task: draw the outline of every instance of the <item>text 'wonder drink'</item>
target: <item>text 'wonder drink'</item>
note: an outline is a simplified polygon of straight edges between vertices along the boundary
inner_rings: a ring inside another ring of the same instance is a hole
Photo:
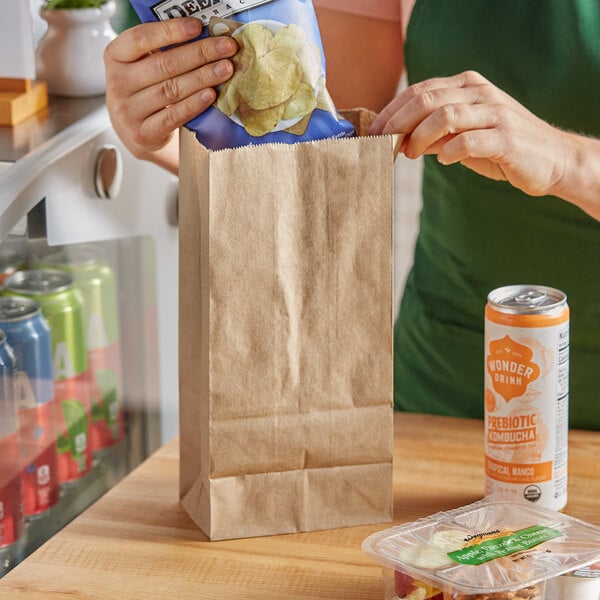
[[[550,509],[559,510],[565,506],[567,499],[567,481],[569,378],[569,310],[564,292],[552,288],[528,285],[514,285],[497,289],[489,294],[485,317],[485,451],[486,493],[502,492],[532,501]]]

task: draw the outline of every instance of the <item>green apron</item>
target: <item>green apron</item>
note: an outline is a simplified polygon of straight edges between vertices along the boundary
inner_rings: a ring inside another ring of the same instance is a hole
[[[548,285],[565,291],[571,308],[570,385],[571,427],[600,429],[600,223],[566,202],[554,197],[531,198],[506,183],[489,180],[460,165],[441,167],[434,157],[426,157],[423,178],[423,205],[413,267],[408,279],[395,329],[395,407],[400,410],[479,418],[483,416],[483,346],[484,308],[488,292],[503,285],[519,283]],[[417,0],[408,28],[405,53],[410,83],[475,69],[546,121],[565,129],[600,137],[600,0]]]

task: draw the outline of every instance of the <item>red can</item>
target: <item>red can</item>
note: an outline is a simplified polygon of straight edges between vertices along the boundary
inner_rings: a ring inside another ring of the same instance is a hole
[[[4,332],[0,330],[0,548],[7,548],[18,542],[22,537],[24,530],[24,524],[22,508],[22,495],[21,464],[18,453],[17,420],[13,379],[15,367],[15,359],[14,354],[8,343]]]
[[[22,297],[0,297],[0,327],[5,333],[16,358],[15,393],[19,426],[19,442],[23,482],[23,509],[25,517],[32,517],[48,510],[58,502],[59,496],[58,463],[56,440],[57,433],[56,424],[57,419],[54,392],[51,340],[49,326],[42,314],[40,305],[31,299]]]
[[[23,510],[25,517],[31,518],[42,514],[57,504],[59,497],[59,484],[58,459],[56,441],[56,406],[54,402],[48,402],[34,407],[24,407],[19,409],[19,442],[21,459],[23,464],[22,474],[23,482]]]

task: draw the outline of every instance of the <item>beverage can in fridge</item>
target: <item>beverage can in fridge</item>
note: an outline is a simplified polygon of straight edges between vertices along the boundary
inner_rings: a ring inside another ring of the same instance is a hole
[[[21,464],[18,452],[17,414],[14,393],[14,384],[13,379],[15,367],[15,356],[7,341],[7,335],[0,329],[0,557],[4,560],[7,555],[22,537],[24,532],[24,523],[22,509],[22,495]]]
[[[28,256],[23,245],[14,243],[6,243],[10,240],[5,240],[0,246],[0,287],[7,278],[17,271],[25,269],[28,261]]]
[[[555,510],[563,509],[567,501],[568,418],[569,394],[569,309],[565,292],[553,288],[536,285],[511,285],[494,290],[489,294],[485,314],[485,456],[486,494],[500,492],[536,503],[541,506]]]
[[[122,397],[120,334],[116,281],[114,270],[107,261],[102,248],[92,245],[74,245],[46,253],[41,259],[43,266],[65,270],[74,276],[76,285],[81,290],[84,302],[84,314],[86,326],[87,346],[92,394],[90,444],[93,452],[97,454],[121,441],[124,437],[124,419]]]
[[[23,490],[23,511],[26,518],[42,514],[56,504],[59,498],[59,487],[57,457],[55,408],[50,329],[38,303],[27,297],[0,297],[0,327],[5,333],[16,358],[15,391],[19,428],[18,438],[22,468]]]
[[[57,417],[57,444],[59,480],[61,484],[73,483],[89,472],[92,465],[92,456],[89,441],[90,392],[82,293],[75,287],[73,277],[67,273],[56,270],[35,270],[19,271],[5,281],[4,295],[30,297],[40,304],[42,313],[49,323],[52,343],[52,365],[55,394],[55,413]]]

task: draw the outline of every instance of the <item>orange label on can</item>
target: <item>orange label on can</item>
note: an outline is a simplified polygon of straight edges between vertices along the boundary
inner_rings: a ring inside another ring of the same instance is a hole
[[[540,372],[539,366],[532,361],[533,353],[530,348],[513,340],[510,336],[506,335],[501,339],[492,341],[489,346],[489,353],[486,359],[486,367],[491,379],[493,389],[508,402],[514,398],[521,397],[525,394],[530,383],[538,379]]]
[[[553,462],[549,461],[541,463],[525,464],[517,464],[498,461],[486,456],[485,461],[485,465],[486,475],[497,481],[516,484],[524,484],[539,483],[552,480],[553,475]]]

